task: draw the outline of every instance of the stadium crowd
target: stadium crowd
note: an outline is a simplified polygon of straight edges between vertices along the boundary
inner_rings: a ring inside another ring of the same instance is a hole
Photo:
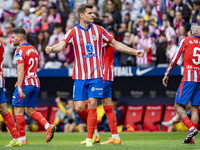
[[[78,24],[78,15],[77,11],[79,6],[84,3],[89,3],[93,5],[94,12],[96,17],[100,17],[103,21],[105,29],[114,34],[115,39],[129,46],[139,50],[145,50],[145,54],[143,58],[141,58],[121,53],[116,51],[115,54],[114,66],[139,66],[166,65],[172,57],[176,49],[179,40],[183,37],[190,35],[189,29],[192,24],[199,24],[200,18],[200,0],[126,0],[122,1],[118,0],[42,0],[31,0],[27,1],[17,0],[1,0],[3,1],[0,5],[0,39],[3,43],[5,48],[3,68],[9,68],[16,67],[16,61],[13,56],[16,49],[11,43],[12,31],[16,28],[22,26],[26,31],[28,35],[27,40],[30,44],[37,48],[40,56],[39,63],[39,68],[50,68],[73,67],[73,59],[74,59],[72,47],[70,44],[65,50],[58,54],[52,54],[48,55],[44,52],[47,45],[51,46],[61,41],[64,37],[66,32],[73,27]],[[182,66],[182,58],[180,58],[177,64]]]

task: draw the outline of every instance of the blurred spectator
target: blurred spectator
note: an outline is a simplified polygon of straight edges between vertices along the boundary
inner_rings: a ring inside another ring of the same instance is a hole
[[[140,66],[147,66],[151,65],[152,53],[152,47],[153,43],[152,39],[149,35],[149,31],[148,27],[143,27],[142,31],[143,37],[139,38],[141,39],[136,39],[135,41],[137,44],[137,49],[140,50],[144,50],[145,52],[144,51],[144,56],[142,58],[138,57],[136,57],[137,65]]]
[[[73,67],[74,65],[74,54],[73,45],[71,44],[69,45],[68,45],[64,52],[66,58],[66,62],[62,65],[65,67]],[[74,21],[72,20],[68,20],[66,24],[66,29],[65,30],[66,32],[75,26]]]
[[[45,41],[44,34],[44,32],[43,31],[39,31],[37,34],[37,45],[38,45],[36,49],[38,50],[39,55],[39,59],[38,64],[39,68],[44,68],[44,66],[48,56],[47,56],[45,52],[45,48],[47,44],[47,41]]]
[[[104,26],[106,30],[114,32],[116,28],[114,26],[114,22],[113,17],[111,13],[105,13],[104,17],[103,15]],[[115,36],[117,35],[115,34],[114,34]]]
[[[61,52],[57,54],[55,53],[50,54],[48,58],[47,63],[46,63],[44,68],[55,68],[53,69],[61,68],[63,63],[66,61],[66,58],[64,54],[64,51]],[[63,29],[61,24],[57,23],[56,22],[54,29],[54,34],[51,35],[49,41],[48,45],[50,45],[51,46],[56,44],[60,42],[64,37],[64,33],[62,32],[62,28]]]
[[[171,41],[168,41],[167,50],[166,55],[168,59],[168,63],[170,61],[177,49],[177,46],[175,45],[176,44]],[[183,61],[183,60],[182,56],[181,56],[178,61],[177,64],[177,65],[181,66]]]
[[[122,53],[120,53],[120,66],[136,66],[136,57],[128,54]],[[133,37],[131,37],[131,33],[129,32],[125,32],[122,43],[130,47],[133,47]]]
[[[121,15],[120,10],[117,9],[117,6],[115,2],[113,1],[115,0],[106,0],[107,11],[105,12],[108,12],[112,14],[114,26],[115,32],[117,27],[118,28],[120,26],[121,20]]]
[[[183,13],[180,11],[176,11],[175,13],[175,17],[173,21],[173,25],[176,30],[176,36],[178,33],[178,29],[181,25],[185,25],[187,29],[188,32],[190,29],[190,24],[183,19]]]
[[[143,17],[145,16],[147,12],[146,13],[146,8],[149,3],[148,0],[141,0],[141,3],[142,7],[140,11],[140,13],[141,11],[140,16]],[[151,8],[151,13],[156,16],[157,14],[156,9],[153,9],[153,7],[151,3],[150,5],[152,9]]]
[[[44,0],[38,0],[38,7],[37,5],[35,15],[37,16],[42,15],[40,14],[44,11],[42,11],[42,7],[46,6],[48,8],[48,1]],[[47,10],[48,10],[49,9],[47,9]]]
[[[36,32],[40,30],[43,31],[48,30],[50,33],[51,35],[53,32],[54,26],[51,22],[50,25],[47,20],[48,16],[48,14],[44,12],[42,14],[42,21],[37,24],[36,25],[35,30]]]
[[[189,22],[190,18],[191,12],[187,4],[183,4],[183,1],[181,0],[174,0],[175,4],[173,8],[176,12],[178,11],[182,11],[183,13],[183,19],[187,22]]]
[[[19,26],[21,26],[27,30],[29,30],[27,31],[33,33],[34,31],[35,24],[36,20],[36,15],[32,13],[29,12],[30,6],[30,2],[26,1],[27,2],[24,2],[22,9],[24,13],[24,17],[19,24]]]
[[[131,32],[133,23],[131,20],[130,15],[130,13],[126,13],[124,17],[124,22],[126,23],[127,29],[130,33]]]
[[[194,13],[192,19],[192,23],[196,23],[199,24],[200,22],[200,16],[199,18],[200,14],[200,1],[198,0],[197,0],[193,2],[193,8],[195,12]]]
[[[175,30],[170,24],[170,20],[169,19],[165,19],[164,21],[163,19],[163,27],[165,28],[164,32],[166,36],[168,42],[169,41],[173,41],[171,42],[175,43],[175,37],[176,35]]]
[[[57,97],[55,100],[55,101],[57,104],[59,108],[59,109],[56,114],[55,119],[53,124],[57,126],[57,131],[72,132],[75,128],[76,123],[76,119],[74,109],[73,100],[71,99],[68,100],[68,105],[66,108],[66,102],[64,98]]]
[[[152,13],[153,6],[150,4],[147,5],[145,11],[146,9],[146,13],[143,18],[144,18],[145,22],[148,22],[149,17],[155,18],[154,19],[154,20],[157,24],[158,22],[158,18],[153,14]]]
[[[158,38],[160,34],[160,30],[158,29],[158,25],[155,21],[154,17],[152,16],[151,15],[148,19],[148,24],[149,32],[150,36],[156,38],[154,39],[158,39]]]
[[[99,15],[99,7],[97,5],[93,5],[93,12],[96,14],[98,14],[97,18]]]
[[[123,12],[121,12],[122,18],[122,22],[124,22],[125,14],[130,13],[131,13],[132,9],[131,4],[128,2],[126,2],[125,5],[125,9],[121,11]],[[136,13],[135,15],[132,15],[136,17],[137,17]],[[136,19],[135,17],[134,21]]]
[[[61,25],[62,22],[61,15],[58,13],[55,5],[52,5],[50,8],[50,13],[48,17],[48,20],[47,18],[49,25],[51,23],[55,24],[56,23],[60,23]]]
[[[116,10],[120,12],[122,9],[122,4],[121,0],[112,0],[112,3],[114,4],[109,5],[111,4],[107,2],[111,0],[104,0],[103,7],[103,13],[110,11],[110,10],[113,6]]]
[[[24,13],[21,9],[23,2],[24,1],[20,1],[14,0],[13,4],[13,8],[12,11],[15,15],[15,26],[18,27],[20,22],[23,18],[24,17]]]
[[[6,36],[3,42],[4,48],[4,59],[2,63],[4,69],[5,68],[12,68],[12,63],[11,59],[12,60],[15,48],[14,46],[13,48],[12,41],[12,31],[14,30],[15,26],[13,23],[7,23],[5,26]]]
[[[145,25],[146,27],[146,24],[143,18],[141,17],[139,18],[137,18],[134,22],[132,28],[132,32],[140,38],[144,35],[142,35],[142,30]]]
[[[87,3],[92,5],[96,5],[97,1],[95,0],[87,0]]]
[[[159,36],[159,41],[157,45],[156,56],[157,57],[156,61],[156,65],[168,64],[167,63],[166,51],[167,49],[167,41],[166,37],[164,33],[161,33]]]
[[[187,31],[186,27],[183,25],[181,25],[178,30],[178,36],[176,42],[177,46],[178,44],[178,42],[184,37],[186,37],[188,32]]]
[[[44,5],[42,5],[41,8],[40,13],[37,17],[36,20],[36,24],[42,22],[42,13],[46,13],[49,14],[49,10],[48,6]]]
[[[127,25],[125,23],[121,23],[120,26],[120,28],[118,30],[118,35],[117,40],[121,42],[123,39],[125,32],[127,32]]]

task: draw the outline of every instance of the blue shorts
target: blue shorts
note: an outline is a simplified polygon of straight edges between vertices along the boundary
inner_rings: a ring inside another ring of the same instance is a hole
[[[30,107],[31,107],[35,108],[37,103],[38,96],[40,91],[40,90],[41,89],[33,86],[23,86],[23,89],[22,89],[26,96],[25,98],[20,98],[19,94],[18,93],[18,88],[17,86],[13,94],[12,103],[13,106]]]
[[[3,89],[4,88],[0,88],[0,104],[7,102],[5,95],[5,93]]]
[[[103,98],[108,98],[112,97],[112,88],[111,87],[113,82],[112,81],[108,81],[106,79],[103,85]]]
[[[103,94],[103,79],[101,78],[95,78],[97,79],[81,80],[75,80],[73,87],[73,100],[76,101],[81,101],[88,100],[88,98],[102,98]]]
[[[199,106],[200,104],[200,83],[194,82],[181,82],[177,91],[176,97],[175,99],[175,103],[185,105],[187,105],[188,101],[191,100],[191,105],[195,105]]]

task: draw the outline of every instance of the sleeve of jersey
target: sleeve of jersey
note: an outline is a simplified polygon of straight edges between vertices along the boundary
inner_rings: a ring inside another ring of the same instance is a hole
[[[176,51],[171,59],[169,64],[166,70],[165,75],[165,76],[169,76],[172,70],[176,64],[182,53],[184,49],[185,45],[184,43],[185,39],[184,37],[183,39],[181,39],[179,43]]]
[[[17,49],[16,54],[15,52],[16,61],[17,59],[17,64],[24,63],[23,52],[21,49]]]
[[[73,38],[73,33],[72,29],[68,31],[65,35],[64,39],[61,41],[64,41],[66,44],[66,48],[68,45],[69,44],[72,42]]]
[[[102,27],[101,26],[102,34],[103,42],[104,42],[109,44],[112,40],[113,39],[115,38],[109,33]]]

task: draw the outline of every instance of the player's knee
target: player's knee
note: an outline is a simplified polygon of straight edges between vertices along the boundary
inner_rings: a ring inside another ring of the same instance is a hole
[[[25,109],[25,112],[30,118],[33,112],[31,110],[27,109]]]
[[[80,106],[75,106],[75,111],[78,113],[83,111],[84,109],[84,107]]]
[[[97,104],[93,101],[89,102],[88,103],[88,108],[93,109],[97,108]]]
[[[7,108],[1,107],[0,108],[0,114],[3,115],[7,114],[8,112]]]

